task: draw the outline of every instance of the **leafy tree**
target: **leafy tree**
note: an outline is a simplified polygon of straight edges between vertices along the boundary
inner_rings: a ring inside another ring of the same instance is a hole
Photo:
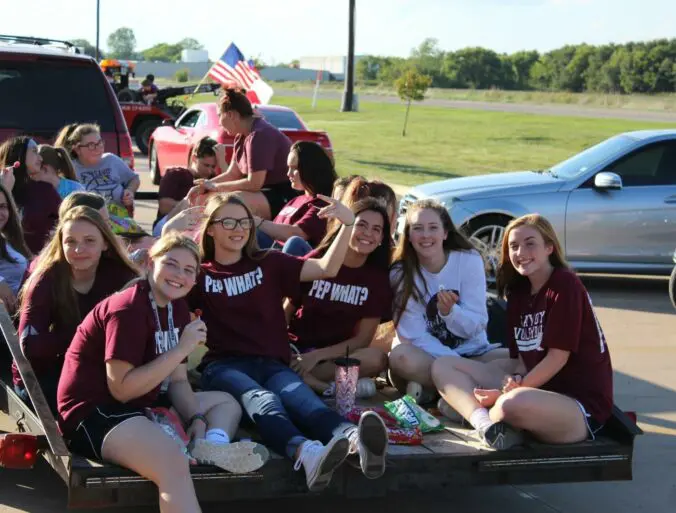
[[[205,47],[197,40],[193,38],[185,38],[180,41],[176,44],[183,49],[190,50],[201,50]]]
[[[96,50],[95,46],[91,44],[88,40],[84,39],[71,39],[70,42],[77,47],[83,48],[85,54],[92,57],[96,57]],[[99,58],[102,59],[104,58],[103,53],[99,48]]]
[[[394,82],[399,96],[402,100],[407,101],[407,105],[402,136],[406,136],[406,131],[410,107],[412,101],[420,101],[424,99],[424,95],[432,82],[431,77],[421,74],[416,68],[411,68],[406,71]]]
[[[181,55],[183,48],[178,44],[159,43],[148,49],[141,52],[144,60],[154,62],[154,61],[163,62],[176,62],[180,61]]]
[[[131,59],[135,57],[136,39],[132,29],[125,27],[119,28],[108,36],[107,43],[110,50],[110,56],[114,58]]]

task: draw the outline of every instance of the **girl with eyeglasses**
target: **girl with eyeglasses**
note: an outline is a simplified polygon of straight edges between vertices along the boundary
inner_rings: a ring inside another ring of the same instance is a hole
[[[58,211],[61,199],[54,187],[48,183],[37,180],[42,173],[42,159],[38,152],[38,145],[32,138],[24,136],[9,138],[0,147],[0,169],[3,169],[3,184],[12,195],[21,216],[21,222],[26,243],[33,254],[38,254],[50,238],[50,233],[58,221]]]
[[[387,444],[387,434],[382,420],[373,412],[364,415],[357,426],[348,422],[325,404],[289,366],[291,354],[283,305],[284,297],[297,297],[301,283],[337,276],[344,260],[356,217],[346,206],[326,196],[319,196],[328,204],[317,214],[323,218],[335,218],[341,225],[333,241],[321,258],[302,259],[276,251],[262,251],[257,247],[253,216],[249,208],[236,194],[211,197],[206,207],[206,219],[202,229],[201,243],[204,260],[195,286],[188,297],[192,310],[200,309],[208,330],[205,355],[199,368],[204,389],[226,391],[236,398],[258,430],[265,444],[293,461],[296,471],[304,467],[308,488],[312,491],[324,489],[328,485],[334,471],[351,452],[358,456],[363,473],[372,479],[384,473]]]
[[[56,147],[63,147],[69,151],[73,162],[78,180],[83,184],[86,190],[98,193],[105,198],[111,213],[125,217],[133,215],[134,195],[140,185],[140,179],[121,158],[112,153],[105,153],[104,142],[101,135],[99,126],[94,124],[83,124],[79,125],[68,125],[62,129],[55,143]]]

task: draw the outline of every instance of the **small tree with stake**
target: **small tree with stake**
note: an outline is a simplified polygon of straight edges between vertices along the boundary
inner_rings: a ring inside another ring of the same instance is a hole
[[[431,84],[432,80],[429,76],[419,73],[415,68],[411,68],[403,73],[402,76],[395,81],[398,95],[402,100],[407,101],[407,106],[402,136],[406,136],[406,130],[411,102],[414,101],[420,101],[424,99],[424,95],[426,91]]]

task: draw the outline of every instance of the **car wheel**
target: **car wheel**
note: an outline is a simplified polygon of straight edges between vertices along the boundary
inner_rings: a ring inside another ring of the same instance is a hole
[[[148,148],[150,137],[156,128],[161,125],[161,121],[156,119],[152,119],[143,122],[138,126],[135,132],[135,138],[136,144],[140,152],[147,156],[148,153]]]
[[[150,150],[150,163],[149,161],[150,167],[150,174],[152,182],[155,186],[160,184],[161,176],[157,154],[157,150],[153,145]]]
[[[669,283],[669,293],[672,304],[676,310],[676,268],[675,266],[672,272]]]
[[[504,216],[485,216],[471,221],[465,231],[470,240],[481,254],[483,258],[486,271],[487,284],[492,287],[495,286],[496,275],[501,252],[501,246],[506,227],[511,218]]]

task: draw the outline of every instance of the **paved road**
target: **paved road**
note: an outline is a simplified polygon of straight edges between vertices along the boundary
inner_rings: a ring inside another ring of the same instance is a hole
[[[463,109],[471,109],[488,111],[561,116],[626,119],[638,121],[671,123],[676,127],[676,112],[652,111],[645,111],[611,108],[606,109],[573,105],[508,103],[456,100],[430,98],[421,102],[422,105]],[[359,102],[402,103],[397,96],[374,95],[359,95]],[[275,93],[280,96],[311,97],[313,91],[297,90],[276,90]],[[320,90],[320,98],[338,99],[342,97],[342,92],[331,90]]]
[[[590,276],[585,279],[608,339],[615,370],[616,402],[624,409],[639,411],[640,424],[647,434],[638,439],[635,456],[635,473],[633,482],[454,489],[444,495],[400,497],[369,501],[337,501],[295,500],[228,505],[233,510],[244,509],[250,513],[267,512],[284,508],[300,513],[315,513],[319,510],[329,513],[372,513],[376,511],[411,511],[418,509],[459,513],[492,513],[498,511],[513,513],[595,513],[609,511],[616,513],[670,513],[676,510],[676,350],[673,337],[676,332],[676,316],[667,297],[667,281],[663,278],[622,278],[602,276]],[[66,511],[66,488],[46,464],[42,463],[32,471],[19,472],[0,469],[0,512],[62,513]],[[154,204],[139,204],[139,216],[149,222],[154,215]],[[132,508],[124,510],[132,513],[156,512],[155,508]],[[205,512],[222,512],[225,506],[205,506]],[[0,428],[8,429],[7,418],[0,416]],[[149,182],[144,176],[144,190]]]

